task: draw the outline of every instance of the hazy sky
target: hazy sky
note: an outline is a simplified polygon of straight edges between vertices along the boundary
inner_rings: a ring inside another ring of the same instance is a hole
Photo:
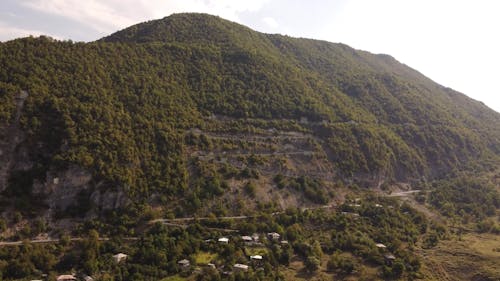
[[[0,0],[0,42],[24,36],[45,34],[60,39],[71,39],[75,41],[92,41],[133,24],[147,20],[161,18],[177,12],[205,12],[241,23],[261,32],[286,34],[291,36],[321,39],[333,42],[342,42],[355,48],[377,53],[389,54],[439,83],[464,93],[500,112],[500,1],[491,0],[462,1],[458,0],[297,0],[17,0]]]

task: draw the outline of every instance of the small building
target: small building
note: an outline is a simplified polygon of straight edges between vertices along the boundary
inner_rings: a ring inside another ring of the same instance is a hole
[[[384,206],[380,204],[375,204],[375,207],[380,208],[382,208]]]
[[[281,235],[275,232],[272,232],[267,234],[269,239],[274,240],[279,240],[281,236],[279,236]]]
[[[208,263],[207,265],[209,268],[216,269],[216,265],[212,263]]]
[[[87,275],[83,277],[83,280],[86,281],[94,281],[94,279],[90,276]]]
[[[113,260],[117,263],[119,263],[126,260],[128,257],[129,256],[123,253],[119,253],[115,255],[113,255]]]
[[[242,240],[247,243],[249,242],[253,242],[253,240],[251,236],[241,236]]]
[[[253,255],[251,256],[250,257],[251,261],[252,260],[260,261],[264,258],[260,255]]]
[[[377,242],[376,247],[380,249],[384,249],[387,248],[385,245],[381,243],[378,243]]]
[[[178,261],[178,265],[183,268],[187,268],[190,267],[190,261],[186,259],[181,259],[183,260]]]
[[[75,276],[73,275],[60,275],[55,279],[58,281],[73,281],[77,280]]]
[[[279,244],[283,245],[287,245],[290,243],[286,240],[283,240],[279,242],[281,243]]]
[[[238,272],[242,271],[243,272],[247,272],[249,267],[248,265],[240,264],[235,264],[233,267],[234,271]]]
[[[258,242],[260,239],[259,234],[255,233],[253,235],[252,233],[252,238],[254,242]]]
[[[388,254],[384,255],[384,257],[386,264],[391,265],[394,261],[397,258],[392,254]]]
[[[361,216],[357,213],[351,212],[341,212],[342,215],[351,217],[356,218],[360,217]]]
[[[218,240],[219,243],[223,243],[227,244],[229,242],[229,238],[225,237],[222,237],[218,239]]]

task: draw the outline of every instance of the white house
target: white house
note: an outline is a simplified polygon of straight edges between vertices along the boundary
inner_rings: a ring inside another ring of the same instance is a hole
[[[55,279],[58,281],[73,281],[77,280],[75,276],[73,275],[60,275]]]
[[[178,264],[182,267],[189,267],[190,265],[190,261],[186,259],[181,259],[183,260],[178,261]]]
[[[252,260],[256,260],[259,261],[263,259],[264,258],[260,255],[254,255],[250,256],[251,261]]]
[[[275,232],[272,232],[267,234],[269,238],[269,239],[274,240],[279,240],[281,236],[279,236],[281,235]]]
[[[229,242],[229,238],[225,237],[222,237],[218,239],[218,240],[219,243],[223,243],[227,244]]]
[[[253,234],[252,235],[252,239],[255,241],[253,242],[258,242],[260,238],[259,235],[260,234],[255,233]]]
[[[247,272],[249,267],[248,265],[240,264],[235,264],[233,267],[235,271],[240,271]]]
[[[114,262],[119,263],[126,260],[128,257],[129,256],[123,253],[117,253],[119,254],[113,255]]]
[[[252,242],[253,241],[252,237],[248,236],[241,236],[242,240],[245,242]]]

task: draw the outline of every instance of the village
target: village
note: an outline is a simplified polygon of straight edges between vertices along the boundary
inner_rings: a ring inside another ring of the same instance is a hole
[[[190,255],[184,256],[175,261],[176,276],[189,280],[193,277],[209,274],[216,274],[224,276],[253,274],[269,270],[269,266],[273,267],[286,265],[292,260],[303,260],[299,244],[293,243],[285,238],[290,231],[281,234],[277,232],[259,232],[239,234],[239,230],[231,229],[224,234],[224,229],[218,229],[214,233],[213,228],[209,228],[208,234],[217,235],[217,233],[222,235],[209,237],[201,240],[200,250]],[[356,210],[362,208],[360,200],[355,198],[351,203],[346,203],[338,214],[342,218],[357,223],[363,218]],[[374,248],[386,266],[391,266],[397,259],[384,243],[376,242]],[[116,267],[124,267],[130,262],[135,262],[134,257],[127,252],[119,252],[112,255],[112,261]],[[88,281],[95,280],[90,275],[71,273],[57,276],[56,281],[75,281],[79,280]],[[195,220],[185,219],[177,219],[189,224],[182,225],[160,220],[154,222],[169,228],[185,229]],[[383,210],[384,206],[377,203],[372,205],[374,210]],[[232,217],[237,222],[247,217]],[[280,255],[287,255],[284,262]],[[303,212],[313,212],[317,210],[306,210]],[[226,259],[232,254],[234,258]],[[325,244],[321,248],[329,248]],[[303,261],[305,267],[308,263]],[[276,212],[276,216],[282,215]],[[388,209],[393,210],[391,205]]]

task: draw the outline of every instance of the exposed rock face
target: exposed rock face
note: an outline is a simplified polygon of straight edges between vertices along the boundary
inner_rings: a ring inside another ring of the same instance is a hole
[[[78,205],[82,199],[80,195],[84,192],[85,196],[84,200],[89,200],[94,210],[93,211],[110,209],[122,207],[128,204],[129,200],[124,191],[109,190],[97,188],[92,175],[89,171],[75,165],[73,165],[64,170],[56,170],[49,168],[44,180],[34,180],[30,193],[43,199],[48,207],[48,214],[57,209],[63,211]],[[28,149],[23,144],[26,138],[20,125],[20,121],[25,101],[29,96],[28,92],[24,91],[20,91],[15,98],[16,110],[12,123],[0,126],[0,192],[4,191],[7,187],[10,174],[14,171],[29,171],[33,166],[33,162],[30,158]]]
[[[31,191],[32,195],[44,198],[45,203],[49,206],[48,212],[55,210],[65,210],[79,204],[79,195],[85,190],[90,198],[87,198],[97,210],[117,208],[126,205],[129,201],[126,195],[123,191],[104,191],[96,190],[91,172],[74,165],[64,170],[56,171],[49,169],[44,180],[35,180]],[[20,91],[16,97],[16,110],[14,118],[10,124],[0,126],[0,192],[2,192],[7,188],[9,177],[12,171],[29,171],[33,166],[33,162],[29,156],[29,152],[23,144],[26,138],[20,125],[20,119],[25,101],[29,95],[27,91]]]
[[[124,191],[109,188],[101,188],[100,184],[96,184],[92,175],[90,172],[77,166],[73,165],[63,171],[59,171],[56,173],[48,172],[44,183],[36,182],[33,187],[33,194],[37,194],[42,196],[51,210],[58,210],[65,211],[81,204],[80,200],[88,200],[90,209],[90,215],[102,210],[106,210],[120,208],[127,205],[130,201],[128,197]],[[88,215],[83,213],[81,216]]]
[[[116,191],[107,190],[103,191],[97,190],[92,193],[90,198],[93,205],[97,206],[103,210],[116,209],[127,205],[130,201],[127,195],[122,190]]]
[[[83,190],[87,190],[92,188],[91,182],[92,176],[88,171],[76,166],[71,166],[67,169],[56,173],[47,173],[45,182],[35,182],[32,191],[33,195],[41,195],[46,198],[46,202],[50,209],[58,209],[63,210],[76,203],[78,194]]]

